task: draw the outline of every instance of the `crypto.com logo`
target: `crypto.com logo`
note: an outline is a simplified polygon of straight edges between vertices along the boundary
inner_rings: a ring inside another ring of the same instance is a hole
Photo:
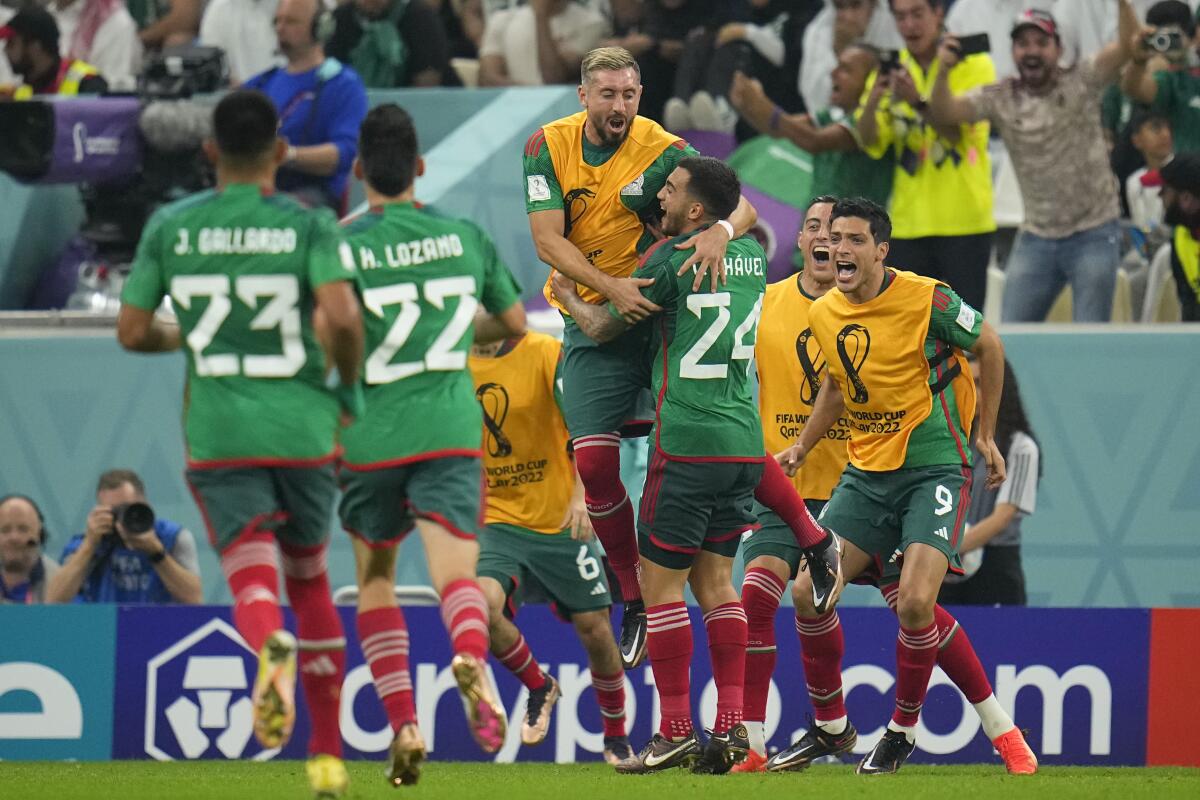
[[[194,759],[209,755],[233,759],[242,757],[252,737],[253,726],[248,674],[254,663],[247,656],[254,656],[233,627],[223,620],[215,618],[154,657],[147,662],[146,691],[145,752],[157,760]],[[253,760],[267,760],[279,753],[278,748],[254,753]],[[177,756],[163,748],[178,749]]]

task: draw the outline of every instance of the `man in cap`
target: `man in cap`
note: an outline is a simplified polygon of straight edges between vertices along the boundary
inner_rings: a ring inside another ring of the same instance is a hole
[[[49,12],[39,6],[30,6],[15,14],[0,30],[0,40],[4,40],[4,51],[14,73],[21,76],[23,83],[9,92],[0,91],[0,98],[10,94],[12,99],[24,100],[36,95],[59,95],[98,94],[105,91],[107,84],[95,67],[82,61],[63,58],[60,52],[60,33],[56,22]]]

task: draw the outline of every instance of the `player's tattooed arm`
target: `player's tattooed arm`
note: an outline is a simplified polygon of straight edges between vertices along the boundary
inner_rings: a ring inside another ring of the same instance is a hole
[[[987,488],[996,489],[1004,482],[1006,475],[1005,461],[994,440],[995,429],[999,403],[1003,389],[1005,356],[1003,344],[994,328],[985,320],[982,324],[980,335],[970,350],[978,357],[980,366],[980,386],[978,396],[978,410],[977,447],[988,469]]]
[[[808,453],[836,423],[844,411],[845,402],[841,387],[831,377],[826,369],[820,380],[820,390],[814,402],[812,414],[797,440],[791,447],[776,455],[776,459],[789,476],[793,476],[802,465]]]
[[[622,318],[613,315],[605,305],[597,305],[586,302],[578,295],[575,282],[563,274],[555,272],[552,278],[552,284],[554,295],[572,317],[583,333],[594,341],[602,343],[612,340],[624,333],[631,325]]]
[[[156,317],[154,312],[126,304],[122,304],[117,323],[117,333],[120,344],[127,350],[137,352],[164,352],[177,350],[183,345],[179,325]]]
[[[753,227],[757,220],[757,211],[742,194],[734,211],[726,220],[734,228],[734,234],[731,238],[723,225],[715,224],[707,229],[676,245],[676,249],[694,249],[693,253],[678,270],[677,274],[681,276],[699,262],[693,282],[693,291],[699,291],[706,275],[709,276],[711,291],[717,291],[719,285],[726,283],[726,274],[724,258],[730,240],[744,235]]]

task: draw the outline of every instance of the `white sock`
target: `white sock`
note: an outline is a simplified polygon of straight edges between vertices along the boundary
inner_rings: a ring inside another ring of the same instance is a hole
[[[848,723],[848,716],[843,716],[832,720],[817,722],[818,727],[825,732],[834,735],[839,735],[845,731]]]
[[[888,730],[902,732],[910,744],[915,744],[915,726],[902,726],[890,720],[887,727]]]
[[[982,701],[973,705],[980,718],[985,734],[991,741],[1015,727],[1013,720],[1001,706],[993,694]]]
[[[764,722],[758,721],[743,720],[743,723],[747,730],[750,746],[753,751],[761,756],[765,756],[766,752]]]

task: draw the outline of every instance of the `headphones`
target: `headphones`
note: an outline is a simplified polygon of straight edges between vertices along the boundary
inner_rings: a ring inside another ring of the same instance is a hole
[[[18,493],[12,493],[0,497],[0,507],[9,501],[15,499],[23,500],[33,508],[38,519],[40,532],[39,535],[39,544],[44,545],[48,537],[48,533],[45,526],[45,519],[42,511],[36,502],[30,497],[26,495]]]
[[[316,10],[313,16],[310,33],[312,39],[315,43],[323,45],[331,39],[336,28],[336,22],[330,9],[324,0],[315,0]]]

